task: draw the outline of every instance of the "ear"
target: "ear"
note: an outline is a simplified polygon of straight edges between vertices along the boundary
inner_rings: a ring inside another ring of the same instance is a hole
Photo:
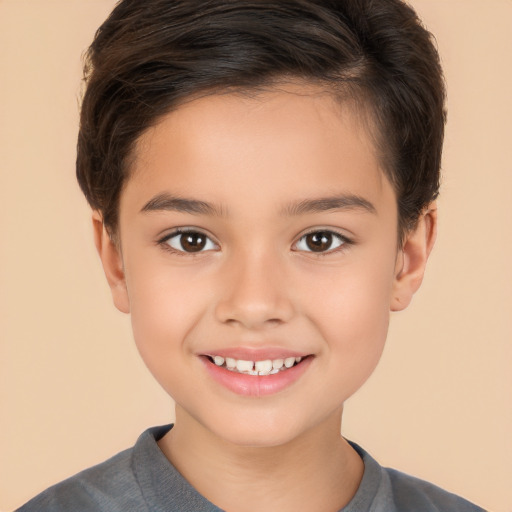
[[[105,228],[101,214],[97,211],[93,211],[92,217],[94,238],[95,244],[102,263],[106,278],[110,287],[114,303],[117,309],[125,313],[130,313],[130,307],[122,258],[120,250],[117,244],[113,241]]]
[[[406,308],[411,301],[414,294],[419,288],[421,284],[429,255],[434,245],[437,233],[437,207],[434,201],[422,212],[414,229],[408,232],[402,247],[397,256],[397,260],[395,270],[395,279],[393,287],[393,294],[391,302],[391,311],[400,311]]]

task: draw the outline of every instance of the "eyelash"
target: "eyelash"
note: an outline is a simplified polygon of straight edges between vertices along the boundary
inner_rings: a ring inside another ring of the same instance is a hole
[[[322,257],[334,254],[345,251],[349,246],[354,244],[354,241],[350,239],[344,235],[332,229],[316,228],[303,234],[294,245],[296,245],[308,236],[314,234],[322,233],[331,235],[333,238],[337,238],[341,243],[337,248],[321,252],[309,251],[303,251],[315,257]]]
[[[299,252],[305,252],[315,257],[322,257],[344,251],[350,246],[354,244],[353,240],[350,239],[338,232],[331,229],[319,229],[317,228],[303,234],[294,245],[295,246],[308,236],[313,234],[324,233],[331,235],[339,240],[340,245],[334,249],[330,249],[326,251],[319,252],[311,251],[296,251]],[[189,252],[176,249],[171,246],[168,242],[173,238],[190,233],[204,236],[213,243],[218,246],[207,234],[197,229],[179,228],[159,239],[157,242],[163,249],[171,252],[179,256],[199,256],[207,251],[202,250],[195,252]]]
[[[157,241],[157,244],[161,246],[165,250],[179,256],[190,256],[194,257],[199,256],[205,252],[203,250],[195,252],[182,251],[174,248],[168,243],[172,238],[180,236],[186,234],[195,234],[203,236],[217,245],[208,235],[201,231],[197,229],[187,228],[178,228]]]

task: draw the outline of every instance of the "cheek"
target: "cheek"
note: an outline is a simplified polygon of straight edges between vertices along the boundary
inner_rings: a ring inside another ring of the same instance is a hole
[[[393,286],[394,258],[389,257],[378,261],[368,258],[367,262],[362,258],[341,268],[334,268],[315,276],[315,280],[309,283],[308,291],[303,290],[303,296],[307,298],[310,308],[314,308],[317,315],[323,319],[320,323],[327,330],[341,334],[349,332],[356,336],[373,331],[380,332],[388,323]]]
[[[325,358],[326,372],[336,376],[338,389],[343,389],[346,399],[362,385],[375,369],[383,350],[388,329],[393,278],[393,259],[380,264],[366,264],[361,261],[332,274],[317,282],[313,292],[308,295],[310,305],[310,320],[314,323],[326,342],[325,348],[330,357]]]
[[[157,379],[166,388],[165,381],[169,379],[176,374],[173,362],[182,359],[177,356],[183,351],[188,350],[185,341],[189,332],[193,329],[204,313],[207,303],[207,298],[203,295],[197,293],[198,283],[191,277],[187,280],[187,275],[179,270],[149,265],[143,271],[131,272],[132,280],[128,272],[128,290],[130,298],[131,318],[134,337],[137,347],[145,363]],[[173,364],[173,372],[169,371]]]

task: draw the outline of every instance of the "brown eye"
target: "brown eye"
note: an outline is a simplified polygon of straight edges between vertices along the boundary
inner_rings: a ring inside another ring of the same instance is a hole
[[[187,233],[180,236],[180,241],[181,245],[185,251],[190,252],[196,252],[201,250],[205,247],[206,243],[206,237],[199,233]]]
[[[306,243],[309,249],[315,252],[322,252],[330,249],[332,242],[332,234],[327,232],[316,232],[318,233],[313,233],[306,236]]]
[[[195,253],[216,248],[216,245],[203,233],[195,231],[182,231],[173,234],[163,241],[178,252]]]
[[[297,244],[297,249],[302,251],[311,252],[322,253],[331,251],[347,243],[346,239],[337,233],[329,231],[314,231],[302,237]]]

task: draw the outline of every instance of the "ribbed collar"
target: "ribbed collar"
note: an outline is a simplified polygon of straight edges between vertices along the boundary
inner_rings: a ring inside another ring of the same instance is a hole
[[[132,462],[132,468],[140,487],[148,508],[152,512],[222,512],[222,510],[210,502],[195,490],[183,477],[165,456],[156,443],[171,429],[172,425],[149,428],[139,438],[133,449]],[[369,511],[372,503],[378,491],[382,477],[382,468],[371,456],[355,443],[349,442],[362,458],[365,467],[362,480],[356,493],[348,505],[339,512],[362,512]]]

